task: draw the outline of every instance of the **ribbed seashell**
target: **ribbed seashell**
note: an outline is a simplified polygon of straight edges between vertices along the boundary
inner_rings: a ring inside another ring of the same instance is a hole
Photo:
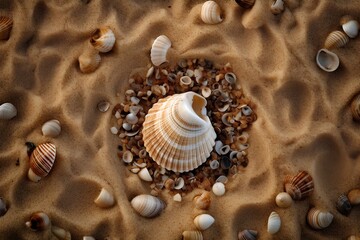
[[[13,23],[13,21],[10,17],[4,16],[0,16],[0,40],[5,40],[9,39],[9,38]]]
[[[358,94],[354,99],[351,104],[351,109],[352,115],[354,120],[360,121],[360,94]]]
[[[256,240],[257,238],[258,232],[254,230],[244,230],[238,233],[238,240]]]
[[[323,70],[327,72],[332,72],[336,70],[339,67],[340,61],[337,55],[334,53],[324,48],[322,49],[321,49],[317,52],[316,59],[317,65]]]
[[[275,202],[276,200],[276,205],[279,207],[283,208],[287,208],[291,206],[293,201],[293,200],[290,195],[286,192],[283,192],[279,193],[276,197]]]
[[[48,121],[43,124],[42,129],[42,134],[45,136],[51,137],[55,137],[59,135],[61,131],[60,121],[54,119],[52,120]]]
[[[237,4],[241,6],[242,7],[247,9],[250,8],[254,5],[255,1],[256,0],[235,0]]]
[[[54,144],[50,143],[43,143],[36,147],[34,151],[32,153],[30,157],[30,168],[28,174],[28,178],[32,181],[37,182],[42,178],[48,175],[48,174],[52,168],[55,161],[56,155],[56,147]]]
[[[5,215],[7,211],[7,207],[5,202],[3,198],[0,197],[0,217]]]
[[[151,158],[164,168],[177,172],[186,172],[196,168],[206,161],[210,154],[215,143],[216,134],[206,113],[206,100],[201,96],[193,92],[188,92],[180,94],[176,94],[159,100],[149,111],[145,118],[142,132],[145,147]]]
[[[270,8],[272,13],[275,15],[279,14],[284,11],[284,1],[282,0],[275,0],[272,4]]]
[[[209,228],[215,221],[215,220],[211,215],[207,214],[201,214],[196,217],[195,216],[194,222],[195,226],[200,230],[205,230]]]
[[[177,202],[181,202],[182,200],[182,195],[181,197],[180,193],[178,193],[173,196],[173,200]]]
[[[150,55],[151,61],[155,66],[159,66],[164,63],[167,62],[167,58],[166,57],[168,50],[171,46],[171,42],[169,38],[163,34],[155,39],[152,45],[151,51]]]
[[[226,190],[225,189],[225,185],[221,182],[216,182],[212,187],[212,189],[213,193],[217,196],[222,196],[224,195]]]
[[[8,120],[14,118],[17,114],[17,110],[13,104],[9,103],[4,103],[0,105],[0,120]]]
[[[96,70],[98,67],[101,61],[101,58],[97,50],[88,48],[79,56],[79,65],[81,72],[86,73],[90,73]]]
[[[274,234],[278,232],[280,230],[281,224],[281,220],[279,214],[274,211],[270,214],[270,215],[268,219],[267,230],[270,234]]]
[[[151,182],[153,180],[147,168],[142,168],[139,172],[138,174],[139,178],[143,180],[144,181]]]
[[[47,214],[43,212],[34,212],[30,217],[30,221],[28,221],[24,224],[32,230],[35,231],[41,231],[46,229],[50,227],[51,223],[51,222]]]
[[[227,72],[224,77],[227,82],[231,84],[235,84],[236,80],[237,80],[237,78],[235,74],[231,72]]]
[[[182,234],[182,240],[203,240],[203,236],[201,232],[199,231],[184,231]]]
[[[349,42],[349,38],[344,32],[340,31],[332,31],[328,36],[325,41],[324,48],[329,49],[341,47],[345,45]]]
[[[340,23],[342,26],[343,31],[351,38],[355,38],[358,34],[359,30],[359,22],[353,19],[351,16],[347,15],[341,18]]]
[[[314,186],[312,177],[305,171],[300,171],[298,174],[293,177],[289,177],[285,179],[284,183],[286,192],[295,200],[300,200],[304,198],[313,192]]]
[[[207,1],[202,5],[201,14],[201,18],[204,23],[211,24],[215,24],[219,23],[223,21],[221,14],[221,10],[219,5],[214,1]]]
[[[113,206],[115,202],[115,200],[113,196],[107,189],[103,188],[102,188],[98,196],[94,201],[94,203],[98,206],[102,208],[109,208]]]
[[[338,198],[336,203],[336,207],[339,212],[344,215],[348,215],[350,213],[352,206],[351,208],[351,204],[347,196],[343,194],[341,194]]]
[[[333,219],[333,215],[330,212],[322,211],[316,208],[311,208],[308,213],[307,216],[307,221],[310,226],[315,229],[323,229],[329,226],[331,223]]]
[[[56,226],[52,226],[51,230],[53,235],[58,239],[61,240],[71,240],[71,233],[68,231],[62,228]]]
[[[201,195],[197,196],[194,197],[194,200],[195,206],[197,209],[206,210],[210,207],[211,201],[211,196],[210,192],[206,191],[204,191]]]
[[[161,212],[165,207],[165,202],[158,198],[150,195],[142,194],[137,196],[131,200],[131,205],[135,210],[137,212],[142,216],[144,217],[151,218],[156,216],[160,214]]]
[[[348,198],[350,203],[352,204],[350,205],[359,205],[360,203],[360,189],[352,189],[347,195]]]
[[[115,43],[116,38],[113,32],[110,28],[111,27],[102,27],[100,28],[95,30],[95,31],[91,38],[90,42],[94,47],[94,48],[100,52],[105,53],[111,51]]]

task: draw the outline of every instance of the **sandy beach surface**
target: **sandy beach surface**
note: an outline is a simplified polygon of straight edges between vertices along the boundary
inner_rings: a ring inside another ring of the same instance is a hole
[[[246,229],[257,230],[259,239],[347,239],[352,235],[360,238],[360,207],[354,204],[349,215],[342,214],[335,208],[338,197],[360,187],[360,123],[353,119],[351,104],[360,91],[359,37],[351,38],[344,47],[331,49],[340,58],[340,67],[334,72],[323,71],[316,64],[316,54],[332,31],[341,30],[340,19],[347,14],[360,21],[360,3],[355,0],[330,1],[326,0],[301,1],[297,0],[286,0],[284,11],[275,16],[270,10],[272,0],[257,0],[252,8],[246,9],[231,0],[217,1],[222,11],[223,21],[213,25],[204,23],[199,16],[204,1],[176,0],[81,0],[30,0],[0,0],[0,16],[8,16],[14,20],[9,39],[0,40],[0,104],[11,103],[17,108],[17,115],[10,120],[0,119],[0,196],[6,204],[7,211],[0,219],[0,239],[57,239],[49,227],[42,231],[31,231],[25,224],[33,213],[41,211],[48,215],[52,224],[69,232],[72,239],[81,239],[85,236],[92,236],[96,239],[127,240],[137,239],[180,240],[184,231],[197,230],[192,220],[201,213],[210,214],[215,220],[211,227],[202,231],[203,239],[238,240],[238,233]],[[194,207],[193,197],[205,191],[199,188],[184,194],[181,202],[174,201],[171,193],[164,189],[157,194],[167,205],[158,217],[144,219],[131,206],[130,201],[139,194],[152,194],[150,184],[131,172],[118,157],[120,138],[109,131],[116,121],[112,111],[115,105],[124,101],[125,92],[129,87],[129,78],[135,73],[145,76],[151,64],[150,51],[153,42],[159,35],[166,35],[173,43],[167,54],[169,66],[174,66],[182,59],[207,59],[220,66],[230,63],[237,78],[236,86],[242,90],[255,106],[257,119],[248,130],[250,146],[247,150],[248,164],[226,182],[226,193],[222,196],[211,195],[211,204],[209,210],[200,210]],[[94,30],[109,25],[117,39],[113,48],[109,53],[100,53],[101,61],[97,69],[90,73],[83,73],[79,67],[79,56],[92,47],[89,41]],[[29,159],[25,142],[32,142],[37,145],[51,141],[56,147],[56,160],[48,176],[36,183],[28,180]],[[278,207],[274,201],[277,194],[284,191],[284,178],[288,175],[293,176],[303,169],[313,177],[314,190],[302,200],[294,200],[289,208]],[[333,214],[331,225],[321,230],[313,230],[306,221],[308,211],[312,207]],[[56,137],[44,136],[41,129],[44,123],[53,119],[59,120],[62,132]],[[103,187],[114,196],[115,204],[108,208],[100,208],[94,202]],[[273,235],[267,231],[268,217],[274,210],[281,218],[281,229]],[[103,113],[96,107],[102,100],[110,103],[110,109]]]

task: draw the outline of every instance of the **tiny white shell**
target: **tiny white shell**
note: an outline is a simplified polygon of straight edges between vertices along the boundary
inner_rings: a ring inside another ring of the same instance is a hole
[[[220,155],[221,155],[220,149],[223,147],[223,143],[219,140],[215,142],[215,146],[214,147],[216,152]]]
[[[113,32],[110,28],[111,27],[102,27],[98,29],[97,29],[92,36],[90,42],[94,47],[94,48],[103,53],[105,53],[111,51],[115,43],[115,36]]]
[[[81,72],[86,73],[90,73],[96,70],[98,67],[101,61],[101,58],[97,50],[93,49],[86,49],[79,57],[78,62],[79,60],[79,65]]]
[[[101,112],[105,112],[109,109],[110,105],[110,103],[106,101],[100,101],[97,106],[99,111]]]
[[[161,212],[165,207],[165,202],[158,198],[150,195],[142,194],[137,196],[131,200],[131,205],[141,216],[151,218],[156,216],[160,214]]]
[[[56,226],[52,226],[51,230],[54,236],[55,236],[60,240],[71,240],[71,234],[68,230],[67,232],[66,230]]]
[[[219,5],[216,2],[212,1],[207,1],[202,5],[201,14],[201,18],[204,23],[211,24],[215,24],[219,23],[223,21],[221,14],[221,10]]]
[[[125,120],[130,124],[136,124],[138,121],[138,116],[137,118],[136,114],[130,113],[127,115],[126,114]]]
[[[217,196],[223,196],[225,193],[225,185],[221,182],[216,182],[212,187],[212,189],[213,193]]]
[[[139,178],[143,180],[144,181],[151,182],[153,180],[147,168],[142,168],[138,174]]]
[[[178,193],[173,196],[173,200],[177,202],[181,202],[182,200],[182,198],[180,194]]]
[[[165,35],[161,35],[155,39],[152,45],[150,56],[151,58],[151,62],[156,66],[160,66],[162,63],[167,62],[166,56],[167,54],[168,49],[171,47],[171,43],[170,39],[166,36]]]
[[[270,215],[268,219],[267,231],[271,234],[275,234],[276,233],[280,230],[281,224],[281,220],[279,214],[274,211],[270,214]]]
[[[185,183],[184,179],[182,177],[178,177],[175,181],[175,184],[174,189],[177,189],[178,190],[184,187]]]
[[[17,115],[17,110],[13,104],[9,103],[5,103],[1,105],[0,106],[0,120],[7,120],[11,119]]]
[[[345,33],[351,38],[355,38],[358,34],[359,30],[359,25],[358,21],[352,19],[348,19],[347,21],[345,20],[342,25],[342,28]],[[346,15],[345,17],[347,17]]]
[[[202,96],[206,98],[210,97],[211,93],[211,89],[208,87],[203,87],[201,90],[201,92]]]
[[[275,200],[278,207],[285,208],[287,208],[291,206],[293,201],[290,195],[286,192],[282,192],[277,195]]]
[[[85,236],[84,235],[83,240],[96,240],[94,237],[90,236]]]
[[[334,53],[324,48],[325,49],[320,49],[317,54],[316,59],[317,65],[323,70],[327,72],[332,72],[336,70],[339,67],[340,61],[337,55]]]
[[[272,3],[271,8],[271,12],[275,15],[276,15],[284,11],[284,1],[282,0],[276,0]]]
[[[98,196],[94,201],[94,203],[98,206],[102,208],[108,208],[113,206],[115,202],[113,195],[107,190],[104,188],[102,188],[101,191]]]
[[[59,135],[61,131],[61,129],[60,122],[58,120],[54,119],[49,121],[48,121],[43,124],[42,129],[42,133],[44,136],[55,137]]]
[[[209,228],[215,221],[215,220],[211,215],[207,214],[201,214],[196,217],[195,216],[194,222],[195,226],[200,230],[205,230]]]

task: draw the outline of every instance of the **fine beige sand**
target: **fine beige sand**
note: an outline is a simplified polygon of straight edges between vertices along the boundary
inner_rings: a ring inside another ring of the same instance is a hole
[[[192,218],[203,212],[194,208],[193,197],[202,191],[198,189],[186,195],[181,203],[175,202],[165,189],[160,196],[168,204],[161,215],[152,219],[142,218],[131,208],[130,200],[138,194],[150,194],[150,186],[128,170],[117,157],[119,138],[109,130],[114,120],[110,110],[123,100],[130,74],[140,71],[144,76],[150,64],[149,54],[152,43],[157,36],[164,34],[173,42],[168,55],[171,65],[183,58],[207,58],[220,65],[230,62],[238,79],[237,83],[256,106],[257,119],[250,129],[249,165],[226,184],[226,194],[221,197],[212,196],[211,208],[205,212],[215,217],[215,223],[203,233],[204,239],[236,240],[238,232],[245,229],[253,229],[259,232],[258,239],[346,239],[351,235],[360,236],[360,207],[355,206],[347,217],[336,211],[335,203],[338,196],[360,186],[360,125],[353,120],[350,109],[351,100],[360,92],[359,78],[360,74],[359,62],[360,38],[351,39],[345,47],[333,50],[340,57],[340,68],[329,74],[316,66],[315,57],[330,32],[341,29],[339,21],[343,15],[360,16],[360,3],[355,0],[330,1],[326,0],[286,0],[285,12],[275,16],[270,11],[271,0],[257,0],[253,8],[247,10],[240,7],[232,0],[218,2],[224,14],[224,22],[214,25],[204,24],[199,17],[203,1],[97,0],[43,0],[1,0],[0,15],[12,16],[14,23],[9,40],[0,42],[0,103],[11,102],[17,109],[18,115],[10,120],[0,120],[0,195],[6,202],[9,211],[0,218],[0,239],[51,239],[50,230],[33,232],[24,226],[33,212],[43,211],[48,214],[53,224],[69,231],[74,240],[90,235],[99,240],[107,238],[112,240],[153,239],[164,240],[181,239],[182,231],[195,229]],[[116,37],[116,44],[111,52],[103,54],[100,66],[94,73],[84,74],[79,69],[78,58],[87,46],[92,31],[101,26],[110,26]],[[57,155],[55,164],[49,175],[36,184],[28,180],[29,161],[25,144],[28,140],[37,144],[49,141],[57,146]],[[286,175],[293,175],[300,170],[307,170],[314,179],[314,192],[304,200],[294,202],[290,208],[284,209],[275,206],[275,196],[283,190],[283,180]],[[329,211],[335,216],[332,224],[324,230],[312,230],[306,222],[306,214],[311,205]],[[108,209],[99,208],[93,202],[103,186],[115,195],[116,205]],[[40,127],[50,119],[59,119],[62,127],[61,133],[57,138],[43,137]],[[267,232],[267,218],[272,211],[278,212],[282,220],[281,230],[273,236]],[[111,102],[111,109],[104,114],[97,110],[97,103],[103,100]]]

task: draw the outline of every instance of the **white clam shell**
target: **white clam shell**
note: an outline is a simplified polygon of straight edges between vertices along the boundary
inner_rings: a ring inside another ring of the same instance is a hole
[[[155,39],[152,45],[150,56],[151,57],[151,61],[155,66],[159,66],[163,63],[167,62],[166,56],[169,48],[171,47],[171,43],[170,39],[166,36],[165,35],[161,35]]]
[[[345,45],[349,42],[349,38],[344,32],[340,31],[332,31],[328,36],[325,41],[324,48],[329,49],[341,47]]]
[[[215,220],[211,215],[207,214],[202,214],[195,217],[194,222],[195,226],[200,230],[205,230],[209,228],[215,221]]]
[[[271,234],[275,234],[276,233],[280,230],[281,224],[281,220],[279,214],[274,211],[270,214],[270,215],[268,219],[267,231]]]
[[[56,237],[58,238],[56,239],[63,240],[71,240],[71,233],[68,231],[62,228],[56,226],[52,226],[51,230],[53,235]]]
[[[105,53],[111,51],[115,43],[116,38],[113,32],[110,28],[111,27],[102,27],[98,29],[97,29],[92,36],[90,42],[94,47],[94,48],[100,52]]]
[[[100,64],[101,60],[101,58],[97,50],[93,49],[86,49],[79,57],[78,62],[79,60],[79,65],[81,72],[86,73],[90,73],[96,70]]]
[[[201,12],[201,18],[204,23],[211,24],[216,24],[222,22],[223,20],[221,15],[221,11],[220,7],[216,2],[212,1],[207,1],[202,5]]]
[[[184,231],[182,234],[182,240],[203,240],[203,236],[201,232],[199,231]]]
[[[185,184],[185,182],[183,178],[182,177],[178,177],[175,181],[175,184],[174,189],[177,189],[178,190],[183,188]]]
[[[61,131],[61,126],[59,121],[55,119],[48,121],[43,124],[42,129],[42,134],[45,136],[51,137],[55,137],[59,135]]]
[[[147,168],[142,168],[138,173],[139,178],[143,180],[144,181],[151,182],[153,180]]]
[[[332,72],[336,70],[339,67],[340,61],[337,55],[334,53],[326,49],[320,49],[317,54],[316,59],[317,65],[323,70],[327,72]]]
[[[290,195],[286,192],[283,192],[279,193],[276,197],[275,202],[276,200],[276,205],[279,207],[283,208],[287,208],[291,206],[293,202],[293,200]]]
[[[307,221],[310,226],[314,229],[323,229],[327,227],[331,224],[333,219],[333,215],[329,212],[325,211],[322,211],[316,208],[311,208],[308,213],[307,216]]]
[[[217,196],[222,196],[224,195],[226,190],[225,191],[225,187],[224,183],[220,182],[216,182],[212,187],[212,189],[213,193]]]
[[[359,30],[359,22],[355,20],[350,20],[343,24],[342,23],[342,28],[345,33],[351,38],[353,38],[357,37]]]
[[[98,206],[102,208],[109,208],[113,206],[115,202],[115,200],[113,196],[107,189],[103,188],[102,188],[98,196],[94,201],[94,203]]]
[[[279,14],[284,11],[284,1],[282,0],[275,0],[272,4],[270,8],[272,13],[275,15]]]
[[[156,216],[159,215],[166,205],[165,204],[162,200],[156,197],[149,195],[143,194],[137,196],[131,200],[131,205],[141,216],[151,218]]]
[[[9,103],[4,103],[0,105],[0,120],[8,120],[14,118],[17,114],[17,110],[13,104]]]

